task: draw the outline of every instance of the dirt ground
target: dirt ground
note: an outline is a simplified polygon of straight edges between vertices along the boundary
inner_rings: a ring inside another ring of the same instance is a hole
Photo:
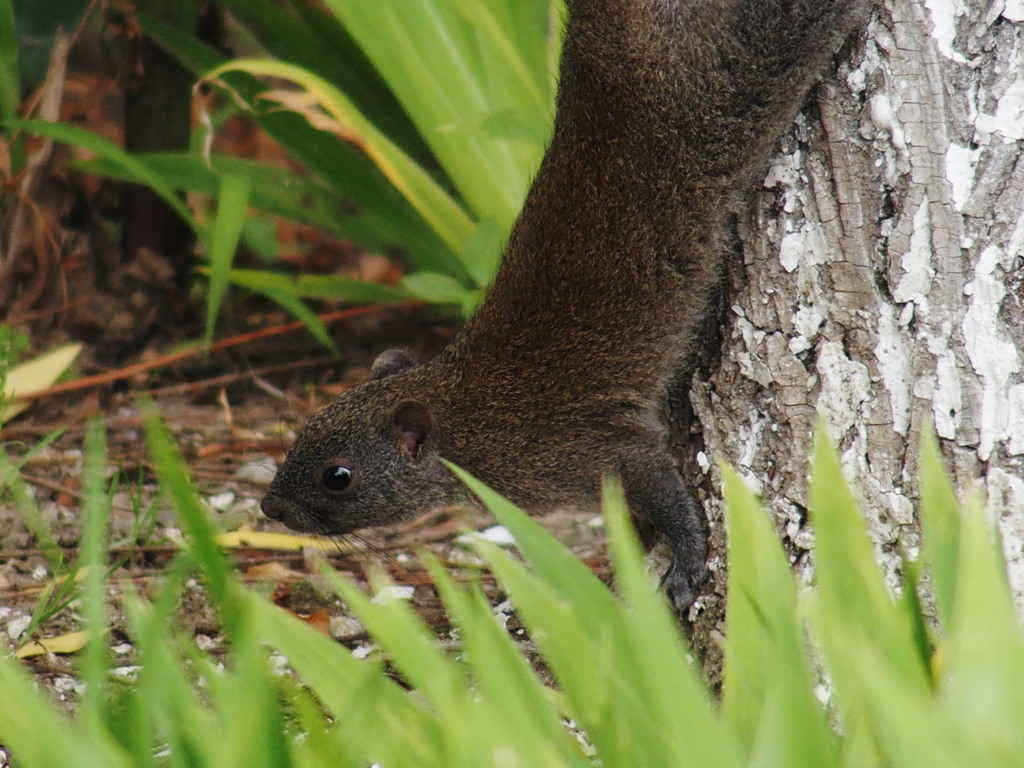
[[[209,512],[222,531],[285,531],[284,527],[259,513],[259,500],[300,425],[312,412],[368,373],[374,352],[398,344],[426,357],[452,335],[453,325],[434,322],[428,310],[399,312],[384,308],[372,318],[335,326],[333,334],[347,354],[338,360],[325,355],[300,332],[227,355],[195,360],[149,374],[146,387],[173,435]],[[89,418],[101,417],[106,425],[109,473],[120,472],[122,482],[114,498],[110,528],[111,562],[123,561],[111,581],[112,629],[110,644],[122,675],[132,673],[133,651],[118,596],[125,581],[147,595],[182,541],[173,512],[158,493],[146,454],[136,381],[44,398],[4,428],[2,438],[9,456],[15,459],[57,428],[64,432],[28,462],[20,475],[67,562],[75,562],[80,535],[80,484],[85,426]],[[334,568],[364,584],[370,564],[382,565],[397,585],[411,588],[411,600],[424,619],[441,636],[447,636],[448,620],[415,554],[423,546],[455,570],[475,559],[460,537],[468,529],[484,530],[494,523],[481,513],[443,511],[392,529],[365,532],[352,552],[327,556]],[[0,501],[0,648],[9,651],[30,639],[58,637],[79,628],[74,603],[48,618],[31,638],[20,636],[56,575],[51,560],[30,531],[19,505],[8,499]],[[241,576],[255,588],[353,649],[369,642],[361,627],[314,573],[321,552],[290,553],[239,548],[229,552]],[[593,514],[558,513],[544,517],[544,524],[600,574],[607,575],[603,528]],[[57,698],[73,705],[77,686],[74,655],[48,653],[25,661]],[[222,644],[217,624],[197,585],[186,596],[181,618],[201,647],[216,652]],[[505,597],[489,576],[483,576],[487,594],[499,612]],[[257,373],[272,360],[293,362],[266,376]],[[508,627],[523,636],[514,615]],[[524,651],[534,653],[523,635]]]

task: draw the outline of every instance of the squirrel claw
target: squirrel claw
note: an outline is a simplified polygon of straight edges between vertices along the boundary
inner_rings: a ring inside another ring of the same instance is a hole
[[[681,564],[678,558],[674,557],[669,567],[664,574],[661,581],[661,587],[678,617],[685,618],[700,591],[700,587],[707,581],[708,571],[703,561],[690,564]]]

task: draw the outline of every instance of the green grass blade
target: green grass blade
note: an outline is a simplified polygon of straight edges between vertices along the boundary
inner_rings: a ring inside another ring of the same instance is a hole
[[[907,617],[917,656],[922,659],[932,659],[934,646],[934,616],[923,607],[921,596],[928,594],[928,586],[922,583],[923,563],[921,559],[912,560],[901,545],[900,552],[903,580],[902,590],[896,599],[898,611]],[[931,675],[934,681],[934,669],[930,665]]]
[[[208,245],[209,253],[209,288],[207,300],[205,342],[208,346],[212,341],[220,306],[228,286],[231,267],[245,221],[250,192],[250,184],[247,176],[227,174],[221,180],[216,214],[211,225]]]
[[[294,276],[284,273],[236,268],[231,270],[229,277],[232,283],[255,292],[285,294],[297,299],[345,300],[355,302],[387,302],[406,301],[415,297],[401,288],[332,275],[304,275]]]
[[[448,304],[460,307],[471,307],[475,305],[479,295],[478,291],[466,288],[457,281],[449,276],[430,272],[416,272],[406,275],[402,280],[401,285],[411,296],[436,304]]]
[[[249,0],[229,0],[224,4],[240,22],[253,30],[262,47],[277,59],[298,65],[315,73],[343,91],[371,121],[407,150],[418,156],[426,156],[427,148],[406,114],[360,49],[335,18],[307,0],[291,3],[291,9],[274,2],[253,2]]]
[[[19,667],[18,661],[0,657],[0,742],[13,751],[17,765],[35,768],[132,768],[135,764],[117,745],[105,739],[87,737],[51,705],[29,675]]]
[[[465,263],[475,284],[482,287],[490,285],[496,273],[507,237],[506,228],[499,222],[492,218],[485,219],[478,224],[467,243],[465,254]]]
[[[688,765],[741,765],[737,744],[715,716],[711,700],[699,672],[687,659],[688,650],[679,626],[664,596],[652,581],[630,517],[621,485],[617,479],[605,478],[603,504],[616,588],[625,605],[624,637],[626,645],[619,661],[627,689],[643,691],[641,717],[663,722],[665,712],[686,712],[686,717],[671,721],[658,736],[671,742],[668,752],[685,755]]]
[[[514,30],[500,21],[497,15],[501,10],[501,4],[479,0],[444,0],[445,4],[474,28],[478,37],[487,41],[488,45],[482,47],[481,53],[490,53],[493,59],[486,64],[487,73],[493,75],[485,80],[490,84],[496,84],[507,98],[520,101],[523,108],[535,115],[543,115],[550,110],[552,93],[548,87],[553,78],[553,73],[538,71],[530,66],[531,61],[516,44],[518,40],[513,39]],[[508,79],[503,83],[498,80],[499,76]]]
[[[507,733],[515,733],[519,744],[529,746],[531,759],[535,765],[548,764],[564,766],[588,764],[561,721],[559,712],[548,693],[505,630],[494,618],[492,608],[476,584],[466,590],[458,587],[447,570],[433,558],[425,558],[425,563],[459,632],[464,659],[480,686],[477,701],[490,712],[490,716]]]
[[[448,9],[456,12],[475,33],[471,38],[479,63],[479,73],[487,105],[485,110],[458,123],[458,115],[452,119],[456,136],[479,135],[487,152],[506,151],[509,156],[510,171],[503,171],[516,184],[508,190],[516,195],[512,210],[497,209],[480,212],[477,217],[483,221],[491,220],[498,224],[502,242],[506,239],[512,218],[517,214],[529,183],[539,166],[543,151],[551,137],[554,109],[554,71],[547,68],[545,59],[538,60],[533,53],[550,33],[544,1],[528,3],[486,0],[442,0]],[[482,269],[491,272],[501,251],[500,245],[481,264]],[[519,11],[521,6],[534,6]]]
[[[231,281],[256,293],[260,293],[283,307],[304,324],[313,336],[329,350],[336,353],[337,348],[325,327],[312,309],[297,297],[294,284],[289,284],[284,288],[278,284],[288,280],[274,273],[253,271],[251,275],[239,274],[239,270],[232,270]]]
[[[82,704],[83,712],[90,728],[104,723],[109,694],[107,678],[110,661],[107,635],[109,623],[105,596],[106,558],[106,535],[111,503],[106,491],[105,474],[106,467],[104,423],[99,420],[91,420],[87,426],[85,445],[85,463],[82,482],[84,519],[79,564],[86,569],[82,596],[84,621],[90,635],[82,656],[80,667],[82,679],[86,686]]]
[[[604,615],[585,602],[570,598],[542,577],[531,573],[510,555],[488,541],[476,540],[473,545],[484,557],[514,601],[520,616],[529,628],[531,639],[540,647],[564,694],[567,713],[587,732],[604,765],[616,765],[615,756],[622,751],[619,742],[620,731],[612,725],[616,703],[613,679],[615,672],[610,650],[617,646],[613,637],[617,634],[614,624],[601,622]]]
[[[726,749],[708,748],[709,743],[719,744],[713,719],[711,730],[702,732],[698,741],[682,745],[685,740],[678,730],[688,731],[694,723],[707,722],[698,706],[679,714],[652,710],[647,691],[637,686],[632,667],[635,663],[660,663],[662,656],[634,659],[623,625],[634,617],[617,601],[605,605],[588,603],[569,596],[542,577],[529,573],[521,563],[489,542],[481,541],[475,543],[515,602],[524,623],[529,627],[531,639],[540,647],[563,692],[568,714],[577,722],[595,748],[602,765],[612,768],[638,766],[733,766]],[[703,753],[715,753],[711,762],[703,761]]]
[[[545,78],[549,101],[553,104],[564,23],[566,12],[563,0],[551,0],[539,3],[522,3],[515,0],[507,0],[498,6],[504,15],[503,22],[516,39],[516,47],[529,62],[530,69],[539,78]]]
[[[613,596],[585,564],[576,557],[538,524],[528,518],[510,502],[460,468],[448,464],[450,468],[514,536],[516,544],[541,578],[575,604],[593,606],[603,612],[611,610],[615,602]],[[600,631],[599,620],[589,613],[580,619],[594,622],[589,628],[596,632]]]
[[[217,744],[214,763],[218,768],[289,768],[294,764],[291,741],[287,735],[284,716],[266,655],[252,631],[251,617],[232,646],[232,667],[228,673],[219,675],[213,667],[207,677],[214,709],[224,724],[224,730]]]
[[[237,623],[236,606],[228,591],[235,587],[232,570],[226,558],[215,542],[215,530],[200,502],[179,452],[174,445],[166,428],[161,422],[155,409],[152,405],[145,407],[144,422],[147,444],[161,488],[174,506],[183,529],[189,539],[189,553],[202,570],[214,604],[221,610],[226,632],[230,636]]]
[[[397,600],[384,604],[377,604],[338,574],[328,571],[326,575],[336,593],[344,600],[380,645],[389,652],[395,665],[412,686],[418,689],[442,715],[457,716],[468,704],[468,688],[463,670],[458,667],[439,649],[433,636],[420,619],[405,601]]]
[[[429,765],[428,759],[438,738],[438,723],[435,715],[384,674],[379,664],[357,659],[328,637],[250,592],[246,597],[248,614],[260,637],[283,654],[290,665],[336,721],[339,739],[344,753],[360,757],[351,763],[357,766],[374,761],[389,765],[398,763],[388,760],[404,754],[408,765]],[[396,733],[404,734],[402,739],[393,738]]]
[[[355,240],[369,250],[381,251],[400,242],[410,248],[410,253],[415,256],[429,247],[418,242],[418,234],[403,230],[401,215],[392,217],[365,205],[357,205],[339,191],[291,169],[276,168],[259,162],[217,155],[208,161],[195,153],[149,153],[138,155],[148,166],[183,190],[211,197],[217,196],[223,174],[234,174],[247,176],[251,185],[251,206],[261,211],[305,224],[338,238]],[[109,178],[131,180],[119,165],[100,159],[75,163],[80,170]]]
[[[750,765],[806,765],[824,768],[835,763],[832,740],[823,711],[813,695],[813,680],[808,663],[802,628],[799,622],[792,573],[766,514],[736,473],[727,467],[722,467],[728,531],[729,579],[722,714],[743,747]]]
[[[895,766],[902,768],[959,768],[978,765],[967,757],[972,751],[964,748],[963,733],[956,724],[937,711],[929,693],[897,671],[885,655],[876,639],[865,635],[862,627],[837,621],[815,605],[811,618],[817,634],[828,648],[843,646],[850,667],[859,671],[866,683],[858,690],[858,701],[853,705],[844,695],[842,689],[837,691],[841,725],[849,741],[852,735],[851,729],[866,725],[878,749],[871,762],[844,762],[850,768],[859,768],[864,765]],[[845,717],[852,709],[861,722],[852,724]]]
[[[45,449],[67,431],[64,427],[51,432],[30,447],[14,461],[3,451],[3,443],[0,443],[0,490],[6,488],[14,477],[34,458],[40,455]]]
[[[173,650],[170,627],[174,626],[171,616],[175,599],[180,593],[180,580],[184,575],[183,561],[179,561],[179,568],[172,569],[161,600],[155,605],[148,605],[127,589],[123,595],[123,602],[133,643],[136,649],[141,669],[138,680],[138,712],[144,720],[143,725],[149,736],[167,747],[170,765],[200,768],[216,768],[213,761],[215,746],[223,735],[221,725],[204,707],[185,674],[182,663]]]
[[[534,574],[493,544],[480,540],[474,542],[508,591],[564,691],[567,708],[592,741],[604,766],[683,766],[738,766],[737,753],[727,744],[694,671],[688,670],[684,647],[677,633],[665,646],[660,643],[674,632],[664,624],[667,610],[662,598],[652,593],[637,551],[617,566],[628,587],[630,607],[615,599],[604,585],[556,539],[504,499],[457,468],[456,473],[511,532]],[[624,515],[621,526],[611,522],[612,536],[625,535]],[[619,541],[615,546],[620,555],[632,545]]]
[[[0,445],[0,490],[5,490],[11,501],[17,509],[23,522],[44,554],[51,569],[56,576],[66,572],[66,565],[63,551],[59,546],[50,526],[20,475],[19,462],[12,462]]]

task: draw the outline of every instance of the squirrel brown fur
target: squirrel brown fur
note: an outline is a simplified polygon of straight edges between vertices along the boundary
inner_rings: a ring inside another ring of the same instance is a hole
[[[399,351],[384,352],[375,363],[369,381],[344,394],[312,418],[302,431],[262,503],[263,512],[295,529],[333,535],[398,521],[461,500],[466,492],[439,459],[452,461],[529,511],[596,505],[602,474],[618,474],[637,522],[666,538],[673,558],[662,584],[678,611],[688,607],[705,577],[706,537],[703,522],[669,453],[665,406],[670,388],[692,358],[697,330],[706,319],[721,269],[721,232],[736,196],[750,185],[844,36],[864,17],[865,3],[857,0],[569,0],[553,138],[513,230],[492,288],[472,320],[435,359],[417,366]]]

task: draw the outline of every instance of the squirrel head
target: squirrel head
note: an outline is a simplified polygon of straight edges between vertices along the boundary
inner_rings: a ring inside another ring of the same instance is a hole
[[[302,429],[261,504],[263,513],[295,530],[330,535],[343,535],[359,529],[396,522],[453,502],[459,485],[453,475],[440,463],[440,424],[419,371],[402,351],[390,350],[376,358],[369,381],[350,390],[315,415]]]

